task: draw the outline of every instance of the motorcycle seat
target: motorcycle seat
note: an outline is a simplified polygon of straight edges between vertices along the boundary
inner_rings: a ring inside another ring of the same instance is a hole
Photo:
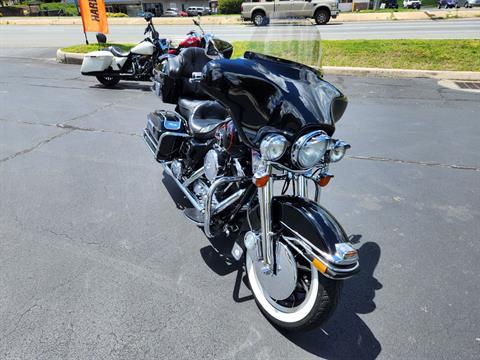
[[[216,101],[208,100],[207,101],[203,101],[194,109],[189,118],[189,126],[195,138],[203,140],[214,138],[217,127],[221,124],[225,122],[229,115],[226,109]]]
[[[116,46],[111,46],[106,49],[107,50],[109,50],[114,56],[119,57],[125,57],[129,56],[130,52],[128,51],[124,51],[120,48]]]
[[[205,100],[195,99],[187,97],[180,97],[178,100],[178,110],[181,115],[183,115],[188,120],[191,116],[196,107],[208,100]]]

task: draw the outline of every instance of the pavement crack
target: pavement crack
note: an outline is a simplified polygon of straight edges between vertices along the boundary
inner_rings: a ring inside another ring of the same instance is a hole
[[[121,135],[132,136],[137,137],[141,137],[141,135],[134,133],[129,133],[118,131],[106,129],[88,128],[80,127],[67,124],[55,124],[55,126],[60,128],[81,131],[91,132],[110,133]]]
[[[23,318],[30,312],[39,305],[35,303],[32,305],[26,310],[22,313],[21,313],[16,322],[13,329],[7,333],[4,337],[4,339],[7,338],[16,331],[20,324]]]
[[[358,160],[364,160],[384,162],[404,164],[410,164],[424,166],[444,168],[448,168],[458,170],[464,170],[475,171],[480,172],[480,168],[479,167],[463,165],[450,164],[446,164],[434,162],[419,161],[398,159],[384,157],[372,156],[353,156],[351,155],[346,157],[348,158]]]
[[[0,159],[0,164],[16,158],[16,157],[24,155],[29,153],[54,140],[68,134],[74,130],[67,129],[66,131],[55,135],[41,141],[29,148],[20,151],[6,157],[2,159]]]

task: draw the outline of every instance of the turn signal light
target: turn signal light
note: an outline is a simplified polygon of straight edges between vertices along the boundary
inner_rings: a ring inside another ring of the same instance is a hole
[[[320,178],[318,182],[321,187],[324,187],[328,185],[330,181],[333,176],[334,175],[325,175]]]
[[[257,187],[263,187],[268,183],[269,179],[270,176],[267,174],[259,177],[254,177],[254,182]]]

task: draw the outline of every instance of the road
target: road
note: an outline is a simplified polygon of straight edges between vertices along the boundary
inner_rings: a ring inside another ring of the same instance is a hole
[[[239,266],[228,264],[214,250],[202,231],[185,218],[170,195],[179,200],[179,193],[151,156],[140,135],[148,112],[165,106],[142,84],[124,83],[115,91],[99,87],[94,79],[80,76],[78,66],[57,64],[47,59],[53,56],[54,48],[29,54],[38,59],[0,57],[0,358],[5,359],[333,359],[477,359],[480,348],[480,242],[480,137],[478,127],[479,95],[442,88],[434,80],[339,77],[328,78],[348,95],[351,103],[335,134],[353,145],[348,157],[330,169],[336,176],[322,196],[324,205],[336,215],[356,244],[361,257],[362,273],[344,283],[343,297],[334,316],[323,328],[306,334],[287,334],[279,332],[264,319],[251,298]],[[218,248],[228,249],[228,243],[215,244]]]
[[[212,32],[221,38],[231,41],[264,38],[268,36],[269,40],[292,39],[297,39],[300,33],[307,37],[319,31],[322,39],[392,39],[411,38],[436,39],[459,38],[480,38],[480,19],[465,19],[462,20],[424,21],[370,22],[358,22],[334,23],[324,26],[305,26],[286,35],[281,27],[272,27],[258,28],[251,25],[238,25],[206,26],[206,30]],[[81,26],[56,25],[44,26],[23,26],[9,25],[0,27],[0,37],[1,47],[7,48],[18,47],[61,47],[74,44],[80,44],[84,42]],[[144,26],[126,25],[110,26],[109,40],[119,42],[140,42],[143,38]],[[161,36],[178,40],[184,38],[186,33],[194,26],[179,26],[169,25],[156,27]],[[90,33],[90,41],[95,41],[95,37]]]

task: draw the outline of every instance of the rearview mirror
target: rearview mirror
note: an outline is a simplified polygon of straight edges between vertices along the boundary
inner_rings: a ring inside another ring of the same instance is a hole
[[[144,19],[148,22],[152,20],[153,16],[153,14],[149,12],[146,12],[144,16]]]
[[[193,23],[198,26],[199,26],[199,22],[197,20],[193,19]]]
[[[101,33],[97,33],[96,36],[97,42],[99,45],[103,45],[107,43],[107,38],[105,34]]]

